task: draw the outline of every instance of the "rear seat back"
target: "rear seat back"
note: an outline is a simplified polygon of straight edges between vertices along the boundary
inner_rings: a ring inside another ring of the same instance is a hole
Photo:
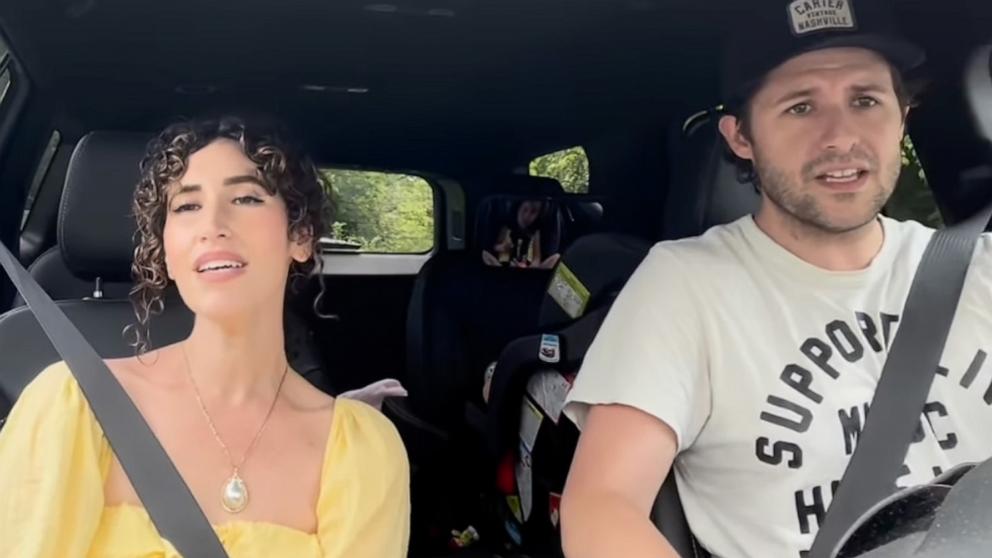
[[[411,410],[419,417],[443,429],[462,421],[465,402],[481,391],[481,372],[507,341],[532,328],[536,321],[542,290],[551,273],[545,270],[525,270],[485,267],[477,253],[469,257],[447,255],[434,258],[424,266],[421,277],[415,285],[408,323],[408,364],[407,385]]]
[[[409,409],[415,416],[447,431],[464,422],[464,403],[481,393],[481,372],[508,341],[532,329],[535,325],[542,294],[551,270],[492,267],[483,263],[482,250],[491,248],[489,240],[495,235],[506,208],[494,207],[491,200],[484,200],[475,213],[477,217],[473,241],[466,251],[438,253],[422,268],[415,282],[408,313],[407,332],[407,382]],[[562,194],[560,183],[549,179],[514,175],[503,182],[511,195],[524,194],[539,197]]]

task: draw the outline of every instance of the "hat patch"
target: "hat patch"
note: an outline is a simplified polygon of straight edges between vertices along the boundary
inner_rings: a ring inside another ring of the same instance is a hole
[[[799,36],[812,32],[836,29],[848,30],[856,28],[854,15],[851,0],[795,0],[789,4],[788,9],[793,34]]]

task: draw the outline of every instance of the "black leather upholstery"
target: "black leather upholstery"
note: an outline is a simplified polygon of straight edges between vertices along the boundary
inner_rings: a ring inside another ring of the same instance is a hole
[[[674,476],[670,474],[663,484],[652,510],[651,517],[653,522],[666,539],[682,558],[705,558],[710,555],[696,541],[692,534],[685,517]]]
[[[90,279],[100,277],[105,281],[130,282],[130,266],[133,254],[135,225],[131,208],[132,195],[140,175],[138,166],[151,136],[135,133],[98,131],[90,133],[81,139],[70,160],[59,213],[58,242],[68,269],[79,278]]]
[[[83,137],[74,150],[67,169],[66,180],[60,203],[57,230],[58,244],[40,255],[29,267],[31,275],[53,300],[92,298],[126,298],[131,287],[130,266],[133,254],[133,239],[136,227],[131,211],[132,194],[139,178],[139,164],[150,136],[146,134],[122,132],[96,131]],[[19,295],[14,302],[15,307],[24,304]],[[97,278],[100,288],[97,294]]]
[[[0,372],[0,399],[14,402],[25,386],[44,368],[61,359],[29,309],[23,306],[0,315]],[[135,352],[124,333],[124,328],[136,320],[131,304],[127,299],[102,300],[65,300],[56,302],[100,355],[106,358],[133,356]],[[173,289],[166,298],[165,311],[150,321],[151,348],[167,345],[188,337],[194,318]]]
[[[138,176],[138,166],[148,139],[147,135],[115,132],[93,132],[81,139],[71,158],[59,210],[58,233],[59,245],[46,251],[30,267],[31,274],[67,315],[102,357],[110,358],[134,355],[134,349],[123,333],[124,328],[137,320],[127,295],[131,285],[129,274],[135,225],[130,215],[130,204]],[[0,316],[0,396],[0,400],[13,401],[36,374],[49,365],[61,359],[27,307],[19,306]],[[152,318],[150,324],[151,349],[172,343],[188,336],[192,326],[192,315],[173,288],[167,291],[164,313]],[[93,296],[99,278],[103,297]]]
[[[483,262],[477,223],[473,221],[470,244],[465,251],[439,253],[424,265],[415,281],[407,316],[407,399],[387,399],[383,410],[397,425],[413,465],[413,489],[415,533],[435,533],[426,537],[438,544],[446,544],[447,529],[474,513],[481,464],[474,462],[473,440],[465,419],[465,403],[481,396],[485,366],[494,360],[507,342],[528,332],[535,326],[537,314],[550,271],[533,269],[525,270],[486,266]],[[514,175],[506,177],[487,177],[487,190],[513,195],[537,195],[562,194],[560,183],[550,179]],[[480,211],[471,212],[476,220]]]
[[[0,354],[4,355],[0,362],[0,420],[5,414],[2,401],[13,402],[30,380],[45,367],[61,359],[27,307],[21,306],[0,315]],[[124,334],[124,328],[136,321],[133,307],[127,298],[109,298],[103,299],[77,299],[55,300],[57,304],[102,357],[109,358],[134,356],[133,333]],[[291,366],[314,386],[328,393],[333,392],[323,371],[322,362],[315,349],[311,331],[301,316],[288,310],[284,317],[286,353]],[[171,344],[187,338],[193,327],[193,315],[185,305],[175,288],[166,291],[164,311],[150,319],[150,350]]]
[[[533,269],[521,270],[485,266],[482,259],[483,236],[476,234],[470,247],[464,252],[438,254],[422,268],[416,280],[409,307],[407,324],[408,406],[415,415],[445,429],[463,421],[465,402],[480,396],[484,368],[510,340],[530,332],[535,326],[541,298],[551,271]],[[558,182],[547,178],[511,175],[491,180],[511,195],[560,195],[563,189]],[[476,217],[488,222],[490,215],[485,209],[485,200]],[[477,225],[474,229],[477,233],[484,227]]]
[[[738,182],[736,168],[727,157],[725,143],[717,128],[719,114],[711,112],[697,118],[688,128],[678,134],[670,155],[673,167],[663,223],[662,240],[675,239],[700,235],[712,226],[727,223],[757,210],[760,203],[760,196],[751,184]]]
[[[87,298],[101,298],[114,299],[127,298],[131,287],[131,282],[110,282],[100,281],[99,297],[97,291],[97,281],[79,278],[71,272],[67,266],[60,247],[54,246],[41,254],[28,268],[30,274],[53,300],[63,300]],[[23,305],[23,301],[18,294],[13,305],[15,307]]]

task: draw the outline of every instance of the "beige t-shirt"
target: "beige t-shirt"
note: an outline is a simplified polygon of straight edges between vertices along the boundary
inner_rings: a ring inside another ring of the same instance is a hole
[[[657,244],[622,291],[588,353],[564,411],[581,428],[590,404],[622,402],[664,420],[677,434],[679,449],[674,471],[690,527],[702,543],[715,557],[801,557],[809,547],[852,454],[916,269],[933,230],[916,223],[880,218],[886,234],[882,249],[868,268],[854,272],[827,272],[796,257],[763,233],[749,216],[695,238]],[[909,448],[899,486],[923,483],[955,464],[986,459],[992,454],[992,368],[986,357],[992,348],[992,236],[980,239],[943,358],[922,419],[917,441]]]

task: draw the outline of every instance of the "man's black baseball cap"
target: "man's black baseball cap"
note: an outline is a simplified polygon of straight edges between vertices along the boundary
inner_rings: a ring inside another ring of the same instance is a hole
[[[876,51],[902,72],[918,67],[926,60],[924,50],[898,35],[895,31],[890,0],[754,0],[751,10],[743,17],[736,20],[724,59],[722,78],[722,93],[724,101],[732,106],[740,104],[767,73],[789,59],[806,52],[835,47],[860,47]]]

